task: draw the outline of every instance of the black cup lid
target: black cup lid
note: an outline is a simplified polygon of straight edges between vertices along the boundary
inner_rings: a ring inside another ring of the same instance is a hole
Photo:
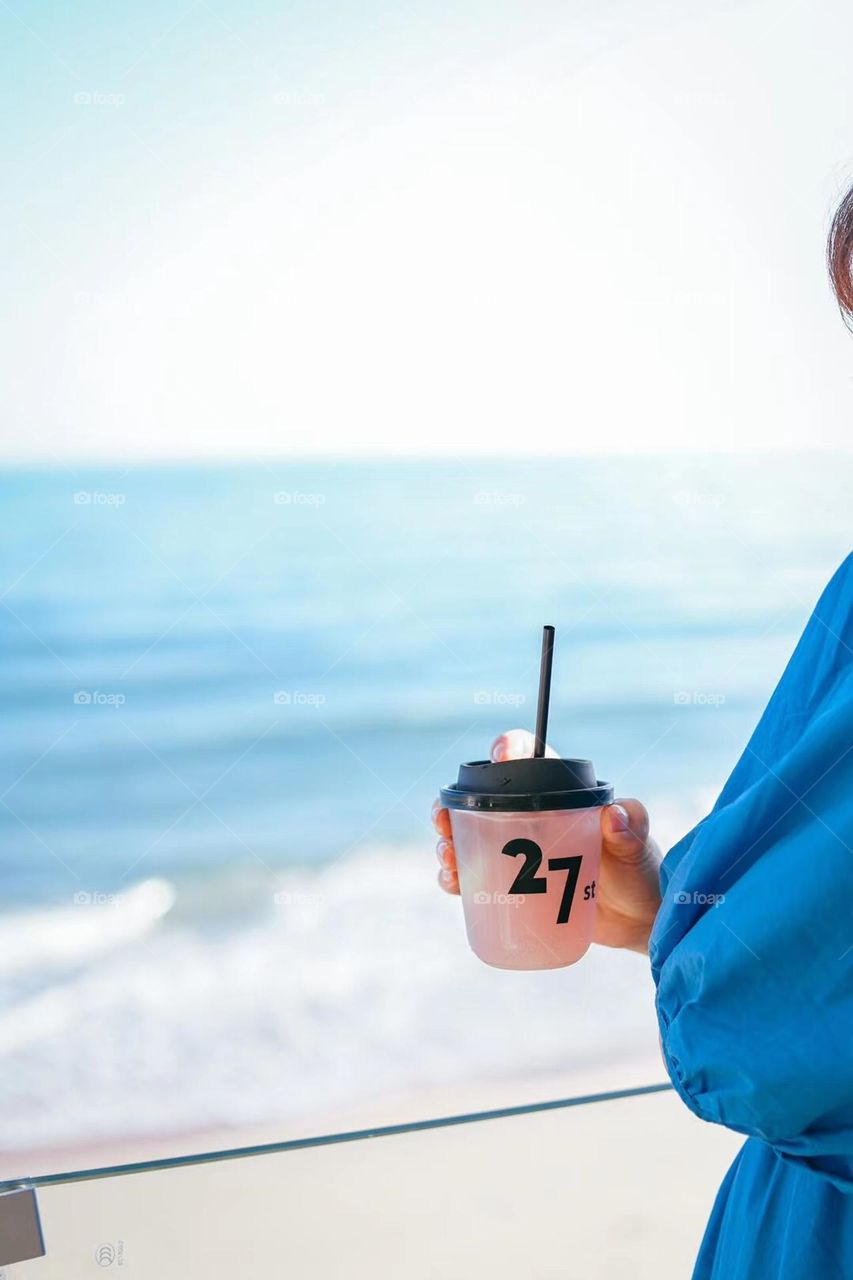
[[[519,759],[504,762],[476,761],[460,765],[456,783],[441,790],[441,802],[447,808],[512,812],[584,808],[608,804],[613,800],[613,786],[597,779],[592,762],[588,760],[543,757]]]

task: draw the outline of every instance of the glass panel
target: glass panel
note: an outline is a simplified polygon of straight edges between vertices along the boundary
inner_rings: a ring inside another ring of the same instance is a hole
[[[433,1280],[471,1277],[606,1280],[681,1280],[688,1275],[717,1186],[742,1139],[720,1128],[700,1123],[670,1090],[661,1093],[532,1111],[514,1117],[474,1121],[243,1157],[38,1187],[47,1258],[7,1268],[8,1280],[77,1280],[111,1273],[141,1280],[231,1280],[238,1276],[292,1276],[343,1279]]]

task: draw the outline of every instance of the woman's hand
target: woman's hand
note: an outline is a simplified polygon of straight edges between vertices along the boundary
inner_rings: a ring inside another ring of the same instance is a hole
[[[635,799],[621,799],[601,809],[602,863],[597,892],[598,906],[593,940],[601,945],[624,948],[646,953],[651,928],[661,902],[658,875],[661,853],[649,834],[649,818],[644,806]],[[459,894],[459,884],[455,851],[453,846],[449,812],[436,799],[432,812],[433,823],[440,837],[436,849],[440,865],[439,884],[448,893]],[[534,734],[518,728],[498,737],[492,746],[491,757],[495,761],[531,757],[534,749]],[[556,756],[549,747],[546,754]]]

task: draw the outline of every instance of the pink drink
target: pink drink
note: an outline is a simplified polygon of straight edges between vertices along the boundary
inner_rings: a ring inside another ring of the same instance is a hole
[[[457,785],[442,790],[442,801],[449,806],[468,940],[473,951],[487,964],[506,969],[542,969],[568,966],[582,957],[589,947],[594,929],[601,850],[600,809],[613,798],[610,786],[597,781],[590,762],[547,758],[492,764],[484,761],[461,766]]]

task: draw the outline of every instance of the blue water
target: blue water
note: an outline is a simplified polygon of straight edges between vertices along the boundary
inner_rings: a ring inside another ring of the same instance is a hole
[[[233,1092],[217,1073],[202,1078],[203,1112],[164,1115],[159,1067],[133,1065],[120,1031],[132,1017],[165,1042],[177,1081],[199,1071],[199,1058],[239,1028],[249,1047],[233,1071],[277,1080],[270,1093],[258,1085],[259,1115],[283,1113],[290,1054],[321,1076],[332,1036],[348,1036],[351,1077],[390,1089],[419,1083],[404,1046],[414,1037],[445,1045],[428,1079],[438,1083],[477,1055],[441,1018],[431,987],[376,1040],[376,1025],[353,1017],[365,994],[351,974],[368,965],[373,1002],[396,998],[386,959],[432,956],[434,985],[464,971],[486,1018],[511,989],[468,964],[459,923],[434,892],[428,804],[460,760],[481,757],[497,731],[532,720],[541,624],[558,628],[551,739],[564,753],[588,755],[619,792],[646,799],[665,842],[696,820],[731,768],[823,584],[850,547],[851,459],[809,455],[779,458],[624,458],[492,463],[420,461],[6,472],[0,476],[2,629],[0,812],[2,905],[10,930],[27,921],[25,950],[2,985],[10,1020],[0,1026],[0,1066],[30,1076],[30,1095],[9,1101],[10,1116],[44,1111],[52,1090],[98,1094],[103,1128],[121,1132],[132,1112],[141,1128],[234,1118]],[[176,964],[207,975],[228,958],[228,987],[202,1016],[198,992],[170,982]],[[81,1029],[95,1016],[115,1053],[115,1071],[85,1066]],[[346,943],[340,911],[322,912],[339,891],[365,928]],[[323,994],[316,1018],[318,965],[343,954],[346,963]],[[507,1070],[531,1066],[509,1037],[489,1061]],[[153,879],[173,905],[149,910],[132,893]],[[76,902],[81,894],[116,910],[110,932]],[[284,927],[270,904],[282,884],[299,887]],[[58,1026],[66,1028],[63,1089],[49,1061]],[[554,980],[541,978],[542,1026],[553,1021]],[[560,1044],[549,1033],[535,1052],[537,1067],[549,1066]],[[404,885],[373,918],[397,871]],[[328,1089],[317,1104],[347,1093],[337,1074]],[[67,1130],[55,1109],[41,1138]],[[255,978],[282,964],[272,986]],[[157,995],[137,989],[143,972]]]

